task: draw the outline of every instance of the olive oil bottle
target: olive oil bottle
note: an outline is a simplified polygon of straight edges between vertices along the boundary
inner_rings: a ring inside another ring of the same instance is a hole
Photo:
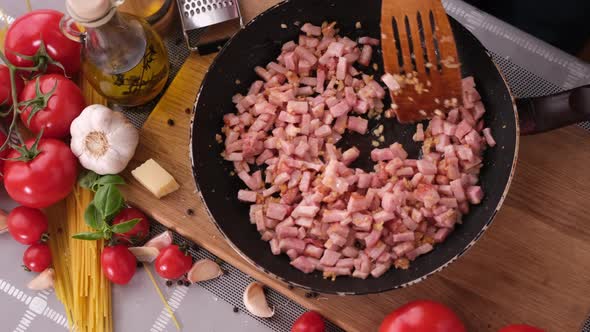
[[[78,39],[83,43],[82,54],[82,66],[84,76],[98,92],[111,102],[124,106],[135,106],[144,104],[155,98],[163,89],[167,81],[169,73],[169,65],[166,48],[157,32],[143,19],[130,14],[118,12],[116,7],[122,1],[102,0],[66,0],[66,8],[71,18],[67,18],[70,22],[63,22],[62,29],[66,34]],[[72,20],[84,27],[84,32],[78,33],[71,26]]]

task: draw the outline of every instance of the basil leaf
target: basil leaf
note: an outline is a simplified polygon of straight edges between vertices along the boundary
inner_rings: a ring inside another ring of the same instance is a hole
[[[110,220],[113,216],[119,212],[124,205],[124,201],[123,197],[121,193],[115,185],[104,185],[98,189],[94,198],[93,203],[101,214],[104,220]]]
[[[121,176],[117,175],[105,175],[101,177],[95,182],[95,185],[101,186],[108,185],[114,185],[125,184],[125,181]]]
[[[114,225],[110,228],[113,233],[119,233],[117,234],[125,233],[136,227],[134,226],[142,220],[140,218],[136,218],[125,222]]]
[[[99,175],[92,171],[87,171],[87,172],[81,175],[78,180],[79,185],[82,187],[90,189],[94,191],[94,185],[99,178]]]
[[[90,205],[88,205],[85,211],[84,216],[85,221],[88,226],[96,230],[101,230],[103,229],[105,224],[101,211],[100,212],[92,202]]]
[[[104,233],[102,232],[82,232],[84,233],[79,233],[72,236],[74,239],[87,240],[99,240],[104,238]]]

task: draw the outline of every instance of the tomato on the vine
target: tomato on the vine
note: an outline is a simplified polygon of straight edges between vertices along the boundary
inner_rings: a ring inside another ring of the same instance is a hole
[[[544,330],[539,328],[524,324],[514,324],[505,327],[499,330],[498,332],[545,332]]]
[[[16,241],[26,245],[31,245],[41,240],[43,236],[47,231],[48,227],[48,223],[47,218],[41,210],[24,206],[20,206],[13,209],[9,214],[7,218],[7,222],[8,230],[11,235]]]
[[[24,105],[20,118],[24,125],[33,133],[38,134],[43,128],[43,137],[58,138],[62,138],[68,136],[70,132],[70,126],[73,120],[80,115],[85,106],[84,98],[80,89],[74,82],[61,75],[55,74],[49,74],[40,76],[26,84],[19,97],[19,103]]]
[[[52,259],[51,253],[50,249],[48,245],[44,243],[37,243],[32,245],[24,252],[23,257],[23,263],[26,268],[31,271],[36,272],[42,272],[51,265]]]
[[[301,315],[294,323],[291,329],[291,332],[325,332],[325,324],[322,316],[316,312],[312,311],[308,311]]]
[[[47,67],[47,72],[63,74],[63,70],[57,65],[50,62],[59,62],[65,69],[67,75],[71,76],[75,75],[79,71],[81,62],[81,44],[67,38],[62,32],[59,26],[60,21],[64,14],[54,10],[34,10],[16,19],[10,26],[5,37],[5,54],[10,63],[20,67],[31,67],[34,65],[33,61],[24,58],[18,55],[33,56],[37,55],[42,44],[44,45],[46,56],[36,56],[35,61]],[[47,59],[48,54],[51,59]]]
[[[395,310],[384,319],[379,328],[379,332],[466,332],[464,325],[454,312],[449,308],[437,302],[426,300],[420,300],[411,302]]]
[[[103,272],[108,279],[114,283],[123,285],[128,283],[131,280],[135,273],[137,264],[135,256],[130,252],[128,248],[124,245],[119,244],[119,245],[104,247],[101,256],[101,264]]]
[[[42,208],[47,207],[66,197],[71,191],[76,181],[78,170],[78,161],[68,146],[61,141],[54,139],[40,139],[37,143],[33,138],[25,142],[26,148],[20,147],[10,152],[4,166],[4,179],[6,191],[12,199],[25,206],[36,208]]]
[[[178,245],[172,244],[162,249],[156,259],[155,264],[156,271],[162,278],[169,279],[177,279],[181,277],[190,270],[192,263],[192,257],[187,253],[181,250]]]
[[[146,216],[142,212],[135,208],[125,208],[118,213],[113,220],[112,224],[114,225],[118,224],[135,219],[140,219],[140,222],[135,225],[130,231],[124,233],[114,234],[113,237],[123,244],[134,244],[142,242],[147,239],[150,229],[150,225],[148,220]]]
[[[0,106],[11,106],[13,101],[12,102],[11,83],[9,69],[6,65],[0,64]],[[16,93],[17,99],[24,86],[24,83],[22,79],[19,75],[15,75],[15,81]]]

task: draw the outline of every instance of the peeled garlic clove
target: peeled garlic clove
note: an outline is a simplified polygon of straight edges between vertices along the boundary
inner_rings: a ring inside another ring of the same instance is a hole
[[[150,263],[154,261],[157,257],[159,254],[160,250],[158,248],[145,246],[143,247],[130,247],[129,249],[133,255],[137,258],[138,261],[143,262]]]
[[[173,238],[172,234],[170,231],[166,231],[156,236],[147,242],[144,246],[145,247],[152,247],[156,248],[160,250],[172,244]]]
[[[218,264],[213,261],[209,259],[202,259],[194,263],[194,264],[188,273],[188,280],[192,283],[210,280],[222,276],[223,272]]]
[[[47,268],[28,283],[27,287],[32,290],[36,290],[38,291],[48,289],[54,287],[54,279],[55,273],[53,268]]]
[[[246,289],[243,295],[243,301],[246,308],[250,313],[258,317],[267,318],[271,318],[274,314],[274,309],[270,308],[266,299],[263,288],[263,285],[258,282],[252,282]]]
[[[7,213],[3,210],[0,209],[0,234],[4,233],[8,231],[7,220]]]

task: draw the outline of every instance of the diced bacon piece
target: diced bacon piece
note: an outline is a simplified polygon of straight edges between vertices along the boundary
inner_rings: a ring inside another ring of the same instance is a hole
[[[288,206],[283,204],[277,203],[269,203],[266,214],[267,217],[272,218],[278,220],[283,220],[287,214],[288,210]]]
[[[346,114],[351,110],[351,107],[346,101],[342,101],[330,107],[330,113],[336,118]]]
[[[345,99],[350,106],[353,107],[355,106],[357,101],[357,97],[355,92],[353,88],[349,86],[348,86],[344,88],[345,95]]]
[[[372,247],[367,247],[365,250],[368,256],[374,260],[378,258],[387,248],[387,245],[380,241]]]
[[[472,148],[475,149],[479,149],[480,147],[481,141],[481,137],[480,137],[478,132],[474,129],[472,129],[464,138],[466,143]]]
[[[434,206],[441,199],[435,187],[431,185],[423,184],[419,184],[414,192],[414,197],[418,200],[424,203],[426,208],[430,208]]]
[[[468,201],[472,204],[477,204],[481,203],[481,201],[484,195],[482,190],[480,186],[471,186],[467,188],[466,193]]]
[[[305,249],[306,245],[306,244],[303,240],[296,238],[286,238],[279,240],[279,249],[283,252],[285,252],[289,250],[294,250],[298,253],[303,253]]]
[[[474,103],[473,110],[473,117],[475,121],[477,121],[482,118],[482,117],[485,113],[485,109],[482,102],[480,101],[478,101]]]
[[[454,180],[460,177],[460,173],[458,163],[458,159],[456,158],[448,158],[447,160],[446,158],[447,168],[447,177],[452,180]]]
[[[308,217],[300,217],[296,219],[295,220],[295,224],[300,226],[302,227],[311,228],[313,224],[313,219]]]
[[[455,209],[451,209],[444,212],[434,216],[435,221],[437,226],[447,228],[453,228],[457,220],[457,213]]]
[[[263,190],[262,193],[263,197],[267,197],[273,195],[273,194],[278,192],[281,190],[278,187],[273,185],[267,189]]]
[[[353,192],[350,197],[347,206],[347,210],[351,213],[362,211],[367,209],[369,205],[369,203],[366,198],[366,197],[359,194]]]
[[[337,64],[336,74],[336,78],[339,80],[344,80],[346,76],[347,70],[347,63],[346,58],[342,57],[340,57]]]
[[[413,137],[413,140],[417,142],[420,141],[424,141],[424,135],[423,124],[419,123],[416,128],[416,132]]]
[[[285,67],[274,62],[270,62],[267,66],[267,67],[269,70],[273,70],[278,73],[282,74],[286,74],[287,70]]]
[[[358,42],[359,44],[368,45],[378,46],[380,43],[379,39],[372,38],[367,36],[363,36],[358,39]]]
[[[305,85],[315,87],[317,84],[318,79],[315,77],[301,77],[299,83]]]
[[[359,252],[358,249],[352,246],[347,246],[342,249],[342,254],[346,257],[356,258],[357,257]]]
[[[341,57],[344,53],[344,44],[343,44],[339,42],[331,42],[328,46],[327,50],[324,54],[325,57]]]
[[[366,279],[368,277],[369,273],[365,272],[361,272],[360,270],[356,270],[352,273],[352,277],[362,279]]]
[[[425,175],[435,175],[437,172],[437,166],[431,162],[423,159],[424,160],[418,160],[417,163],[417,167],[419,172]]]
[[[405,160],[407,158],[408,154],[404,149],[402,145],[396,142],[397,143],[394,143],[389,147],[392,152],[393,152],[394,156],[400,158],[401,160]]]
[[[437,137],[438,141],[435,148],[437,150],[435,151],[441,152],[441,153],[445,151],[445,148],[451,144],[451,141],[449,136],[443,134],[438,136]]]
[[[441,228],[437,230],[433,237],[435,243],[441,243],[445,240],[452,230],[451,228]]]
[[[472,126],[465,120],[463,120],[457,125],[454,136],[460,139],[461,139],[468,133],[472,130]]]
[[[298,233],[298,229],[295,227],[281,227],[276,230],[277,237],[280,239],[287,238],[297,237]]]
[[[442,119],[438,117],[434,117],[430,122],[429,127],[430,130],[432,135],[435,136],[442,134],[444,130],[443,125],[443,121]]]
[[[394,213],[383,210],[373,214],[373,220],[377,223],[382,223],[391,220],[395,218],[395,214]]]
[[[297,251],[293,249],[290,249],[286,251],[287,256],[292,260],[296,260],[295,259],[300,256],[299,255]]]
[[[317,214],[320,209],[319,207],[315,206],[308,206],[300,204],[293,210],[292,214],[291,212],[291,217],[295,218],[304,217],[309,218],[313,218]]]
[[[367,188],[370,186],[372,178],[372,176],[373,175],[364,173],[365,174],[359,174],[359,177],[357,183],[357,187],[362,189]]]
[[[363,100],[357,99],[357,100],[354,106],[353,105],[353,110],[357,113],[361,114],[365,114],[368,110],[369,108],[369,106],[367,102]]]
[[[455,124],[445,121],[443,123],[443,133],[448,136],[453,136],[455,133],[457,126]]]
[[[415,233],[411,231],[407,231],[409,232],[406,232],[394,234],[392,236],[394,242],[401,242],[414,241],[415,237]]]
[[[339,252],[327,249],[328,250],[324,250],[322,258],[320,259],[320,263],[325,266],[334,266],[340,258],[342,254]]]
[[[394,77],[394,76],[389,73],[385,73],[381,78],[381,79],[386,86],[387,86],[389,90],[395,92],[395,91],[399,91],[401,88],[400,84],[398,82]]]
[[[455,147],[457,154],[457,155],[461,160],[465,160],[469,161],[473,160],[474,156],[473,152],[471,148],[465,145],[456,145]]]
[[[376,81],[372,80],[368,82],[367,85],[370,89],[374,91],[376,97],[379,98],[383,98],[385,95],[385,90]]]
[[[383,161],[390,160],[394,158],[394,154],[391,149],[387,148],[383,148],[385,149],[373,149],[371,152],[371,159],[374,161]]]
[[[258,94],[263,86],[264,82],[259,80],[257,80],[253,82],[249,89],[248,94],[249,95],[254,95]]]
[[[305,101],[289,101],[287,104],[287,112],[292,113],[304,114],[308,112],[308,103]],[[282,120],[282,121],[289,122],[289,121]],[[297,122],[293,122],[291,123],[295,123]],[[279,118],[280,120],[280,115]]]
[[[291,71],[296,71],[298,67],[298,62],[299,58],[297,54],[296,53],[291,51],[286,53],[285,54],[283,58],[285,63],[286,68]]]
[[[326,137],[330,135],[331,135],[332,131],[331,127],[328,125],[323,125],[321,126],[315,130],[314,135],[318,137]]]
[[[290,174],[286,172],[283,172],[276,176],[273,182],[276,185],[280,185],[287,182],[290,178]]]
[[[306,192],[310,189],[311,173],[308,171],[304,171],[306,172],[303,172],[301,179],[299,183],[299,190],[302,192]]]
[[[287,52],[291,51],[295,49],[297,45],[294,41],[289,41],[282,45],[281,51]]]
[[[278,118],[281,122],[282,121],[289,123],[299,123],[301,120],[301,116],[297,115],[293,115],[284,111],[281,111],[279,114]],[[288,102],[291,103],[293,102]]]
[[[261,77],[264,81],[268,81],[271,79],[272,75],[265,69],[259,66],[256,66],[254,70],[255,70],[256,74]]]
[[[488,146],[493,147],[497,144],[496,143],[491,133],[491,129],[490,128],[486,128],[482,130],[484,137]],[[350,125],[349,126],[350,128]]]
[[[333,128],[333,132],[340,134],[342,134],[345,132],[347,125],[347,121],[348,117],[346,115],[342,115],[337,118],[335,123],[334,124]]]
[[[421,255],[425,254],[433,250],[433,246],[428,243],[426,243],[407,253],[406,256],[409,260],[413,260],[417,257]]]
[[[367,131],[368,124],[368,120],[358,117],[357,117],[352,116],[348,117],[348,129],[359,133],[360,134],[365,134]]]
[[[297,46],[295,50],[295,53],[302,59],[308,62],[310,66],[312,66],[317,62],[317,58],[315,57],[311,51],[306,48],[301,46]]]
[[[450,207],[451,208],[456,208],[458,207],[458,203],[456,198],[446,197],[442,197],[444,198],[441,198],[439,203],[444,206]]]
[[[403,256],[407,253],[415,248],[414,243],[410,241],[408,242],[404,242],[399,244],[394,247],[393,246],[393,251],[398,257],[402,257]]]
[[[241,190],[239,190],[238,193],[238,199],[245,202],[256,202],[256,199],[257,195],[255,191]]]
[[[381,236],[382,231],[378,231],[374,229],[373,229],[365,239],[365,244],[367,248],[371,248],[375,246],[379,240]]]
[[[309,75],[312,64],[308,61],[304,59],[302,60],[300,60],[298,64],[298,71],[300,75]]]
[[[372,225],[373,218],[369,215],[367,215],[359,213],[354,213],[352,217],[352,224],[354,225],[355,229],[357,229],[361,231],[368,231],[371,229]]]
[[[381,276],[390,269],[391,265],[391,263],[379,263],[375,265],[375,267],[371,270],[370,274],[375,278],[377,278]]]
[[[257,181],[254,177],[249,175],[246,171],[241,171],[239,172],[238,173],[238,177],[252,190],[256,190],[260,188],[262,184]]]
[[[269,242],[271,249],[272,254],[274,255],[278,255],[281,253],[281,249],[279,247],[279,240],[276,238],[274,238],[269,241]]]
[[[301,31],[302,31],[309,35],[316,36],[321,36],[322,32],[322,31],[321,27],[313,25],[310,23],[306,23],[301,27]]]
[[[344,152],[342,155],[342,163],[345,163],[343,164],[348,165],[358,158],[359,154],[360,156],[360,151],[358,148],[354,147],[352,147]]]
[[[292,260],[290,264],[299,270],[307,274],[312,272],[315,270],[315,266],[307,257],[303,256],[300,256]]]
[[[336,264],[336,267],[349,268],[353,268],[354,264],[354,259],[352,258],[342,258],[338,260]]]
[[[339,222],[339,221],[343,220],[349,216],[349,215],[348,211],[344,210],[329,210],[327,209],[323,211],[322,222],[325,223]]]
[[[402,222],[409,230],[414,231],[418,228],[418,224],[415,221],[408,217],[403,217],[402,220]]]
[[[242,161],[244,158],[242,153],[237,153],[233,152],[235,153],[231,153],[225,157],[226,160],[231,161]]]
[[[397,176],[403,176],[410,177],[414,175],[414,169],[411,167],[402,167],[404,168],[400,168],[396,173]]]
[[[369,66],[372,57],[372,53],[373,51],[371,46],[369,45],[363,45],[360,56],[359,55],[358,63],[364,66]]]
[[[324,91],[324,85],[326,77],[326,72],[322,69],[318,69],[316,73],[316,79],[315,91],[319,93],[323,93]]]

